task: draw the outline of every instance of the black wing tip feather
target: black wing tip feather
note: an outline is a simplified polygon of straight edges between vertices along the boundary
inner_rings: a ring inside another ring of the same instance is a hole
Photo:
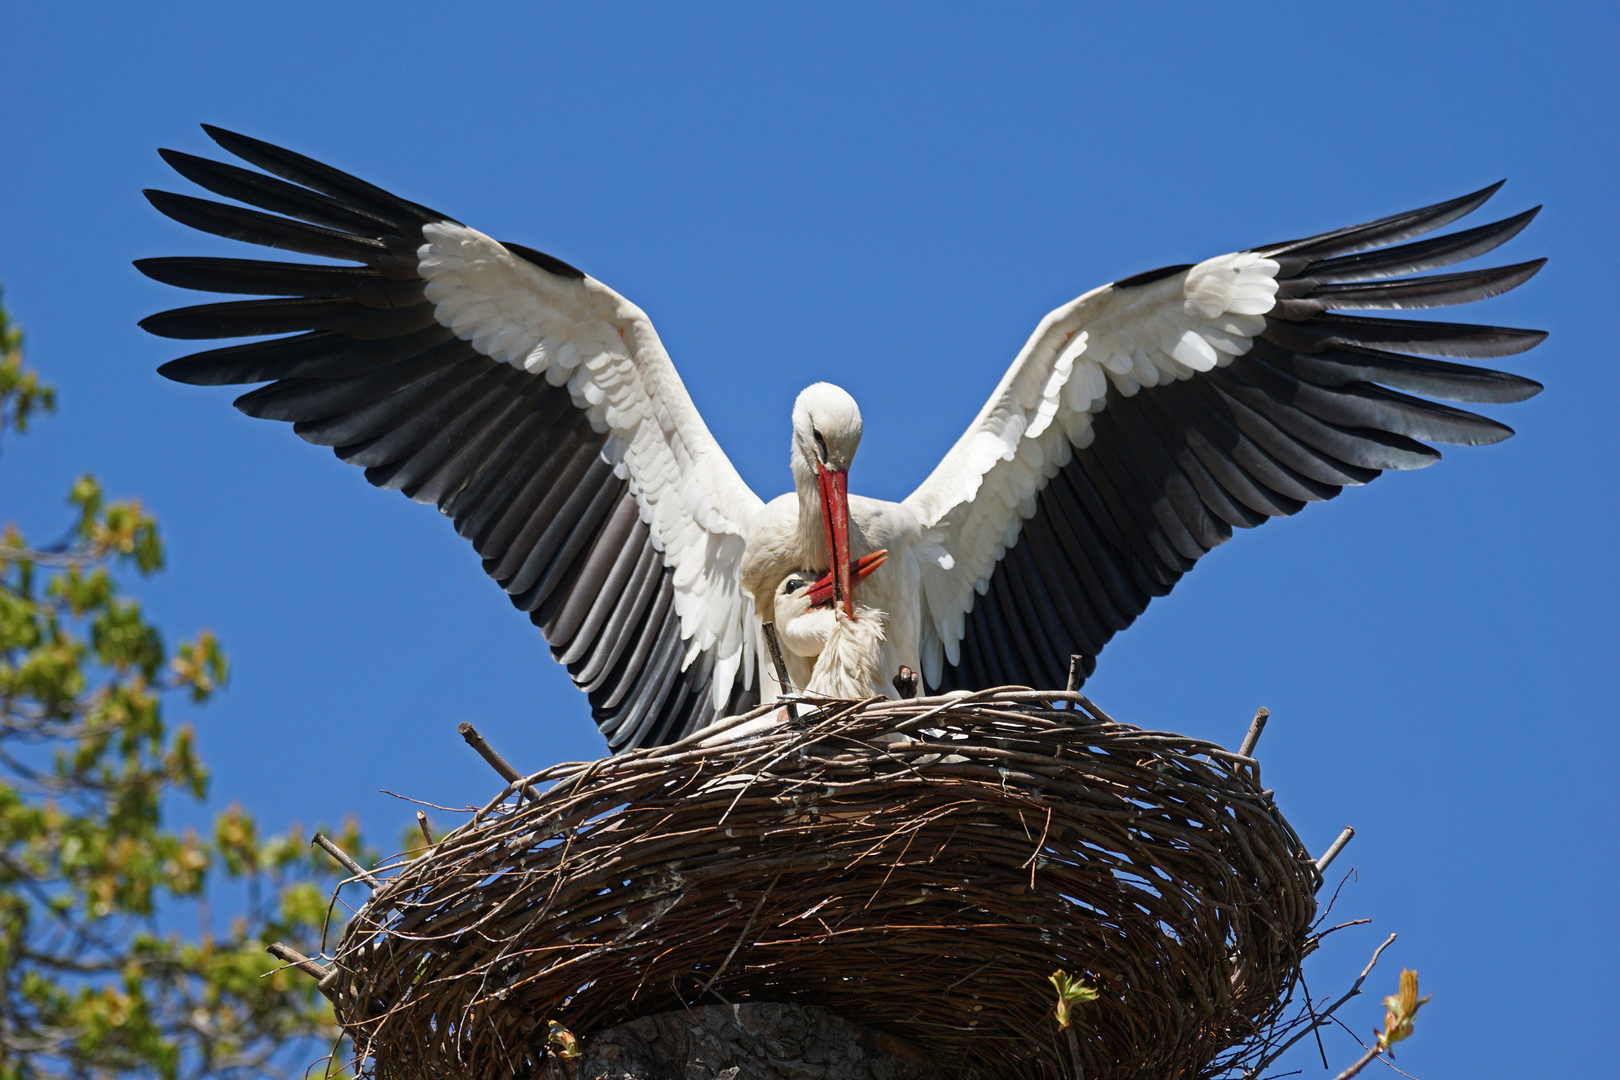
[[[1267,257],[1306,255],[1316,249],[1316,257],[1322,258],[1349,253],[1396,242],[1440,228],[1475,211],[1492,197],[1507,182],[1505,178],[1474,192],[1420,208],[1302,238],[1257,247],[1249,250]]]
[[[156,188],[144,188],[141,192],[151,206],[166,217],[179,223],[203,231],[209,231],[197,223],[197,215],[203,214],[220,205],[206,199]]]
[[[160,147],[156,150],[161,159],[177,172],[189,179],[194,179],[192,173],[216,167],[221,164],[202,156],[170,148]]]
[[[171,360],[159,366],[157,370],[159,375],[169,380],[188,385],[225,385],[209,379],[207,373],[198,370],[198,365],[192,362],[192,357],[188,356]]]
[[[1212,547],[1240,528],[1293,513],[1391,469],[1425,468],[1443,455],[1426,441],[1485,446],[1512,438],[1513,429],[1495,420],[1399,391],[1408,390],[1445,400],[1509,403],[1534,397],[1544,387],[1533,379],[1436,359],[1502,357],[1526,351],[1547,339],[1544,331],[1387,317],[1385,312],[1456,305],[1494,297],[1525,283],[1545,266],[1544,257],[1462,274],[1415,275],[1479,257],[1512,239],[1540,214],[1539,205],[1490,224],[1441,234],[1442,228],[1478,209],[1504,186],[1499,180],[1471,193],[1411,211],[1250,251],[1278,260],[1278,299],[1250,353],[1201,377],[1127,398],[1114,397],[1092,424],[1098,437],[1044,486],[1036,517],[1022,526],[1018,543],[999,559],[986,594],[966,615],[959,662],[945,666],[942,690],[1027,682],[1053,664],[1026,652],[1029,634],[1044,629],[1052,646],[1086,656],[1086,675],[1113,633],[1096,631],[1104,605],[1118,606],[1127,623],[1156,596],[1164,595],[1200,556],[1187,543]],[[1175,265],[1121,279],[1114,288],[1147,285],[1187,269]],[[1054,591],[1055,606],[1032,601],[1027,595],[1035,578]],[[1091,528],[1090,541],[1060,541],[1060,529]],[[1067,626],[1052,611],[1086,611]]]
[[[615,751],[675,739],[716,716],[712,661],[685,668],[669,569],[636,526],[610,531],[623,520],[623,486],[600,456],[607,435],[594,433],[565,391],[482,358],[434,319],[410,259],[423,224],[453,220],[302,155],[211,125],[202,125],[209,138],[254,169],[165,149],[159,155],[182,176],[229,203],[152,189],[144,194],[158,212],[194,229],[261,246],[362,264],[357,266],[202,257],[142,258],[132,264],[145,277],[177,287],[263,298],[179,308],[150,315],[138,323],[147,332],[174,338],[291,336],[234,344],[170,360],[157,369],[164,378],[196,385],[266,383],[236,398],[235,407],[249,416],[293,422],[295,433],[366,469],[373,484],[402,487],[415,499],[425,486],[462,534],[501,535],[493,548],[474,541],[489,568],[510,570],[502,586],[533,586],[512,598],[556,645],[573,649],[593,685],[577,680]],[[575,266],[520,244],[507,244],[510,253],[552,274],[577,280],[587,276]],[[603,575],[612,570],[630,582],[609,613],[594,614]],[[725,695],[734,705],[748,702],[749,691],[734,684]],[[516,401],[503,392],[515,378],[530,380]],[[572,494],[552,507],[553,486]],[[566,481],[586,462],[577,490]]]
[[[150,257],[133,260],[131,265],[145,277],[169,286],[197,291],[222,292],[218,285],[198,273],[198,268],[213,262],[227,261],[185,256],[169,257]]]
[[[1545,257],[1514,264],[1459,273],[1409,277],[1395,277],[1382,280],[1356,280],[1316,284],[1305,278],[1311,290],[1305,295],[1328,310],[1380,309],[1395,310],[1454,306],[1491,298],[1515,289],[1535,276],[1547,262]]]
[[[1499,295],[1527,282],[1542,270],[1549,260],[1548,256],[1531,259],[1481,272],[1492,275],[1499,280],[1511,280],[1511,284],[1491,296]]]
[[[214,142],[230,153],[271,173],[332,195],[341,194],[380,204],[418,219],[418,224],[443,222],[461,224],[443,213],[405,199],[360,178],[302,154],[263,140],[204,123],[201,128]]]
[[[1513,381],[1511,385],[1514,390],[1522,392],[1522,396],[1502,399],[1504,403],[1513,403],[1528,400],[1540,394],[1546,387],[1538,381],[1518,376],[1511,376]]]

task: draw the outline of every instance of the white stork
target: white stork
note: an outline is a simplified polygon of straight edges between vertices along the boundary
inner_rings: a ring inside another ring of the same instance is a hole
[[[188,384],[269,383],[236,400],[247,415],[293,422],[297,434],[366,469],[367,480],[439,507],[484,558],[485,569],[532,620],[588,699],[613,750],[669,742],[776,692],[759,633],[789,573],[827,570],[848,617],[857,618],[851,560],[886,548],[887,562],[859,587],[861,605],[883,614],[876,671],[915,668],[932,691],[1006,684],[1063,685],[1071,653],[1083,656],[1087,675],[1104,645],[1229,535],[1394,470],[1430,465],[1440,454],[1420,441],[1490,444],[1513,434],[1498,422],[1402,392],[1466,402],[1518,402],[1541,389],[1531,380],[1429,357],[1485,359],[1522,352],[1544,339],[1543,332],[1341,314],[1346,311],[1444,306],[1492,297],[1529,279],[1543,261],[1461,273],[1406,277],[1481,255],[1519,233],[1537,210],[1436,238],[1414,240],[1475,210],[1501,186],[1376,222],[1120,279],[1062,306],[1043,319],[967,431],[919,488],[901,504],[847,496],[847,475],[861,435],[859,411],[846,393],[821,383],[802,393],[792,415],[793,492],[765,504],[745,485],[701,420],[646,314],[608,287],[560,260],[489,236],[303,156],[210,126],[209,136],[263,173],[168,150],[162,156],[189,181],[253,209],[154,190],[147,197],[165,215],[209,233],[349,264],[194,258],[143,259],[136,266],[152,278],[184,288],[269,297],[173,310],[142,321],[151,333],[184,339],[288,335],[194,354],[163,365],[162,374]]]
[[[814,570],[789,573],[774,592],[772,609],[793,685],[829,697],[861,699],[884,693],[892,671],[887,667],[884,646],[887,628],[887,613],[863,603],[849,611],[842,605],[832,603],[832,587],[829,582],[826,603],[817,604]]]

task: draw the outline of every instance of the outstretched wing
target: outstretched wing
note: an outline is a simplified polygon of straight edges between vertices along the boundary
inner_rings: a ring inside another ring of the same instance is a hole
[[[1505,292],[1533,276],[1544,260],[1464,273],[1405,277],[1484,254],[1520,232],[1537,210],[1478,228],[1408,243],[1477,209],[1501,184],[1457,200],[1321,235],[1142,274],[1094,290],[1046,316],[971,427],[905,505],[942,531],[955,566],[925,569],[922,656],[925,678],[934,688],[1064,684],[1070,654],[1081,654],[1089,675],[1103,646],[1234,530],[1298,511],[1391,469],[1423,468],[1441,455],[1418,439],[1472,445],[1499,442],[1513,431],[1490,419],[1403,393],[1410,391],[1452,401],[1497,403],[1524,400],[1542,388],[1527,379],[1428,357],[1493,358],[1522,352],[1543,340],[1542,332],[1339,314],[1344,311],[1434,307],[1475,301]]]
[[[439,507],[482,556],[486,570],[532,620],[590,700],[597,723],[614,750],[669,741],[754,700],[754,619],[737,577],[748,522],[760,505],[708,432],[645,313],[614,291],[561,261],[516,244],[502,244],[450,218],[299,155],[237,134],[205,128],[224,149],[274,176],[167,150],[161,154],[179,173],[204,188],[259,210],[157,191],[146,193],[157,210],[182,223],[220,236],[358,265],[203,258],[150,258],[135,265],[156,280],[184,288],[272,297],[183,308],[151,316],[140,325],[160,336],[187,339],[292,334],[186,356],[159,369],[169,378],[192,384],[270,383],[236,400],[250,416],[293,422],[297,434],[364,468],[369,482]]]

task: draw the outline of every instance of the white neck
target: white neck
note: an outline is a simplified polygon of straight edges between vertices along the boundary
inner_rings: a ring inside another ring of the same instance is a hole
[[[822,571],[830,569],[831,554],[828,550],[820,492],[816,477],[816,467],[805,460],[795,444],[790,462],[799,504],[799,511],[796,527],[796,540],[803,555],[801,565],[804,569]]]

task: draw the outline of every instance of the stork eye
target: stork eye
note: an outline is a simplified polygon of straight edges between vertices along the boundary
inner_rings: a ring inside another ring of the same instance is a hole
[[[805,579],[793,578],[784,584],[784,590],[787,594],[791,595],[804,587],[809,583]]]
[[[824,465],[828,460],[828,451],[824,439],[819,430],[813,428],[812,432],[820,460]]]

